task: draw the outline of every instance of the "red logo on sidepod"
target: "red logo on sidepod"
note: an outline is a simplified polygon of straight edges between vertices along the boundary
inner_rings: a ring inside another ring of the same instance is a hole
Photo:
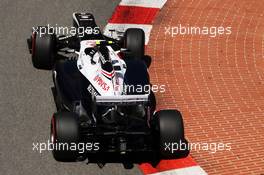
[[[110,87],[108,86],[106,82],[104,82],[102,78],[98,75],[93,79],[103,90],[108,91]]]

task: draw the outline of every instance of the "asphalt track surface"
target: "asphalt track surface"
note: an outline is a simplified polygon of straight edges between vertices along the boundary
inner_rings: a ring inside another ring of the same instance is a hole
[[[72,13],[76,11],[87,11],[92,12],[95,16],[99,25],[103,27],[107,22],[119,1],[99,0],[76,0],[72,1],[52,0],[43,1],[39,0],[28,0],[20,1],[0,0],[0,14],[1,18],[0,37],[1,44],[0,45],[1,54],[0,61],[0,97],[1,101],[0,110],[1,114],[0,121],[1,144],[0,157],[0,166],[1,174],[6,175],[36,174],[41,175],[51,174],[62,175],[88,175],[86,174],[95,175],[111,174],[120,175],[141,174],[139,169],[125,170],[121,164],[107,164],[103,169],[99,169],[95,164],[86,165],[84,162],[76,163],[59,163],[54,160],[50,152],[46,151],[41,154],[33,150],[32,142],[46,142],[49,138],[50,121],[51,116],[55,109],[50,88],[52,84],[51,72],[40,71],[33,69],[28,51],[26,45],[26,38],[30,35],[32,26],[51,24],[54,25],[71,26],[72,22]]]

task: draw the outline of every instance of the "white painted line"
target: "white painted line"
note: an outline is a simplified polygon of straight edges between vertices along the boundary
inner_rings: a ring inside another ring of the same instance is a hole
[[[152,175],[207,175],[207,173],[199,166],[194,166],[190,167],[182,168],[178,169],[170,170],[162,172],[151,174]]]
[[[117,39],[123,35],[126,30],[126,29],[131,28],[140,28],[144,30],[145,34],[145,38],[146,40],[145,45],[147,45],[149,41],[150,34],[152,27],[152,25],[133,24],[117,24],[109,23],[105,26],[104,31],[104,35],[105,35],[112,38]],[[112,33],[111,30],[114,30]]]
[[[146,7],[155,8],[159,8],[161,9],[163,7],[167,0],[122,0],[119,5],[128,6],[135,6]]]

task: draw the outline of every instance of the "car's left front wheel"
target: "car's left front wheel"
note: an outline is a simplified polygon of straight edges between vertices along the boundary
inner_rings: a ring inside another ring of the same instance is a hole
[[[55,60],[56,48],[56,38],[55,34],[49,34],[51,33],[47,27],[38,27],[37,30],[32,33],[31,39],[32,47],[31,45],[32,49],[31,55],[32,53],[32,62],[34,67],[38,69],[46,70],[50,70],[53,68]]]

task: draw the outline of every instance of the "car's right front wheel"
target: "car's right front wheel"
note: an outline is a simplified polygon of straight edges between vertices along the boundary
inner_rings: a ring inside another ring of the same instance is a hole
[[[129,52],[130,53],[125,56],[129,59],[135,60],[139,60],[143,59],[143,58],[145,54],[145,34],[143,30],[138,28],[130,28],[126,30],[124,37],[124,44],[125,48],[127,48]]]

